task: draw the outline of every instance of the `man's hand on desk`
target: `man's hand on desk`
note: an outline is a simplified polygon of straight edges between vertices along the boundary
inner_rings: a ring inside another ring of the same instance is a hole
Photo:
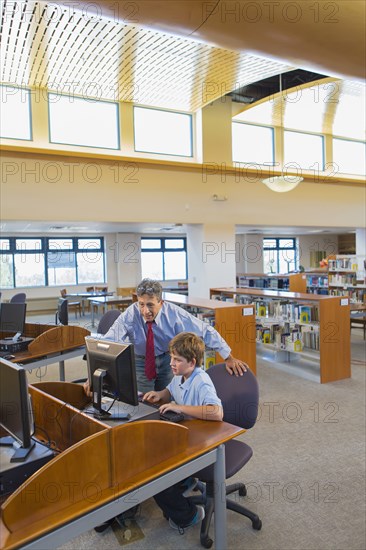
[[[93,394],[90,388],[90,384],[88,379],[83,385],[84,392],[88,397],[92,397]]]

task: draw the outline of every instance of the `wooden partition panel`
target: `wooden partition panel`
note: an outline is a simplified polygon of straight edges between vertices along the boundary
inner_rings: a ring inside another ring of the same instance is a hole
[[[53,524],[57,525],[67,520],[71,513],[75,514],[77,509],[81,513],[85,510],[95,507],[96,502],[111,486],[109,428],[82,441],[52,460],[32,476],[7,499],[2,509],[2,521],[9,533],[14,533],[13,539],[6,547],[11,547],[17,538],[21,540],[28,536],[34,538],[43,532],[49,531]]]
[[[341,305],[343,301],[342,297],[328,297],[328,299],[320,302],[320,371],[321,383],[331,382],[351,377],[351,357],[350,334],[350,305]],[[349,302],[346,297],[344,302]]]
[[[112,461],[113,483],[121,488],[125,485],[130,483],[133,478],[142,474],[147,475],[148,470],[162,464],[167,460],[173,460],[176,455],[182,453],[187,449],[188,439],[188,428],[182,425],[165,422],[150,420],[139,422],[135,422],[119,426],[113,429],[111,433],[112,443]]]
[[[64,451],[76,443],[106,428],[104,424],[84,414],[81,414],[78,409],[30,385],[29,390],[32,397],[32,408],[34,413],[35,431],[36,437],[45,442],[51,441],[53,447],[60,451]]]
[[[136,288],[137,287],[117,287],[116,292],[117,296],[127,297],[132,295],[135,292]]]
[[[256,374],[256,350],[255,346],[256,338],[256,326],[253,306],[244,305],[241,307],[229,307],[215,311],[215,317],[216,319],[215,328],[230,346],[232,355],[236,358],[242,360],[247,363],[253,373]],[[220,359],[220,355],[216,353],[216,361],[220,362],[226,358]],[[245,309],[249,315],[242,314]]]
[[[32,383],[32,387],[42,391],[81,410],[91,402],[91,398],[87,397],[81,385],[76,383],[55,381],[47,381],[43,382]]]
[[[82,327],[70,325],[68,326],[59,326],[48,330],[39,335],[34,341],[29,344],[28,350],[33,356],[41,353],[45,354],[53,352],[65,351],[66,350],[85,345],[85,337],[90,335],[90,331]]]

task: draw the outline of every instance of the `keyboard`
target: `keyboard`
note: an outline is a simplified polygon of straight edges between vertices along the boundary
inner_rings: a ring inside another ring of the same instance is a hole
[[[14,354],[13,356],[9,351],[0,351],[0,358],[8,359],[12,359],[14,358]]]
[[[160,420],[173,422],[177,423],[183,421],[185,417],[182,413],[180,413],[173,411],[167,411],[163,413],[160,413]],[[156,409],[159,409],[160,405],[147,401],[142,401],[144,400],[140,399],[141,402],[150,406]]]
[[[176,423],[180,422],[184,420],[184,414],[173,411],[167,411],[163,413],[160,413],[160,420],[172,422]]]

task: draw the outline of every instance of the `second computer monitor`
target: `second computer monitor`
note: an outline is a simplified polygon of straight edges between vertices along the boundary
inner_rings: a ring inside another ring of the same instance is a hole
[[[26,315],[26,303],[8,303],[6,302],[1,304],[0,309],[0,331],[6,333],[11,333],[15,334],[18,333],[22,334],[24,330],[25,321]]]
[[[97,408],[101,409],[101,394],[113,397],[120,401],[134,406],[138,406],[138,398],[135,363],[134,346],[129,343],[120,343],[88,337],[86,341],[87,358],[89,381],[93,389],[93,403],[95,407],[98,402]]]

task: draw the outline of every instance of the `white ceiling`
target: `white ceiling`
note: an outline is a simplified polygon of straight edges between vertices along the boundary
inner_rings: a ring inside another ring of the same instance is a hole
[[[360,76],[359,59],[365,60],[364,42],[360,38],[364,24],[362,2],[333,2],[328,5],[338,7],[339,25],[326,24],[324,19],[316,26],[311,18],[315,14],[310,10],[295,26],[279,20],[259,31],[264,20],[253,26],[243,19],[238,26],[232,18],[222,21],[215,11],[199,25],[203,7],[213,4],[205,2],[156,1],[123,3],[100,2],[105,14],[105,6],[129,5],[138,7],[139,24],[129,24],[121,18],[94,17],[93,4],[85,17],[80,10],[83,2],[57,0],[51,3],[33,0],[3,0],[1,64],[1,82],[52,89],[65,93],[70,92],[66,84],[72,82],[72,92],[149,105],[193,111],[221,96],[240,87],[300,66],[310,69],[315,65],[310,53],[323,61],[316,69],[324,68],[325,59],[331,61],[328,74],[334,78],[337,95],[335,104],[331,88],[309,88],[309,93],[302,92],[302,101],[289,103],[284,115],[300,121],[293,109],[306,113],[305,120],[309,131],[309,121],[314,120],[314,128],[330,131],[339,119],[344,126],[355,128],[353,120],[357,122],[358,135],[364,135],[364,81],[336,80],[337,77],[356,78]],[[24,233],[79,234],[127,232],[142,233],[185,232],[185,226],[152,223],[136,224],[68,221],[38,222],[25,220],[0,223],[0,230],[7,234]],[[344,233],[355,228],[238,226],[237,233],[304,234],[318,232]],[[196,28],[195,39],[183,23],[179,23],[181,17]],[[357,104],[356,119],[351,120],[349,105]],[[270,116],[275,117],[279,102],[274,100]],[[311,112],[306,103],[307,96],[314,99]],[[163,23],[168,14],[178,24]],[[344,71],[335,67],[338,60],[343,60]],[[261,115],[260,105],[251,112]],[[152,21],[160,19],[162,24],[153,26]],[[281,55],[281,43],[288,55]],[[299,55],[309,56],[309,64]],[[251,116],[246,109],[242,119]],[[197,13],[192,20],[192,5]],[[225,9],[225,2],[221,2],[220,8]]]

